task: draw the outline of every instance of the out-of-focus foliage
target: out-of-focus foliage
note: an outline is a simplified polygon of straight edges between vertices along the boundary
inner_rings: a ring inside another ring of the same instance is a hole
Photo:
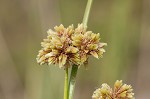
[[[47,36],[46,31],[51,28],[62,23],[66,26],[73,24],[77,26],[77,24],[82,22],[83,17],[86,4],[87,0],[0,0],[0,69],[0,99],[62,99],[63,95],[64,71],[62,68],[61,70],[54,66],[39,66],[36,62],[36,55],[38,54],[38,50],[40,50],[40,44],[41,40]],[[92,94],[95,89],[99,87],[102,83],[106,82],[111,85],[115,81],[118,79],[122,79],[131,84],[132,84],[134,91],[136,99],[146,99],[150,97],[148,93],[150,90],[150,79],[149,75],[150,65],[150,48],[149,44],[150,40],[150,11],[149,13],[150,5],[150,0],[94,0],[88,24],[88,30],[91,30],[95,33],[101,32],[100,33],[102,41],[107,42],[106,52],[102,59],[97,60],[92,58],[91,57],[89,61],[88,70],[81,68],[78,73],[77,82],[75,93],[75,99],[91,99]]]

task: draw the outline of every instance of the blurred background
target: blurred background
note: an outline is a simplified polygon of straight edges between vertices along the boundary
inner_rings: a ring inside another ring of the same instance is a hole
[[[36,61],[36,57],[38,53],[41,48],[40,43],[47,35],[46,31],[50,28],[52,28],[56,25],[63,24],[67,27],[69,24],[74,24],[76,28],[78,23],[81,23],[86,5],[87,0],[0,0],[0,99],[63,99],[64,71],[56,66],[46,66],[48,65],[39,66]],[[113,84],[118,78],[118,80],[122,79],[125,83],[130,84],[133,86],[136,98],[137,99],[149,99],[150,95],[150,43],[150,0],[94,0],[88,24],[88,30],[91,30],[96,33],[101,32],[101,41],[109,44],[105,48],[107,52],[105,53],[103,58],[98,60],[90,57],[88,68],[86,71],[84,67],[79,68],[75,92],[74,99],[91,99],[94,90],[99,87],[105,82],[113,86]]]

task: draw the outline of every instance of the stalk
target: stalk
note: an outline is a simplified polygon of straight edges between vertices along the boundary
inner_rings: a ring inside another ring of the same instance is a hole
[[[86,26],[87,26],[88,21],[91,8],[93,0],[88,0],[87,4],[84,15],[83,20],[83,25]]]
[[[68,68],[66,68],[65,71],[65,75],[64,88],[64,99],[68,99]]]
[[[69,87],[68,92],[69,90],[69,97],[68,95],[69,99],[73,99],[74,91],[75,89],[76,77],[78,69],[78,66],[74,65],[73,64],[70,76]],[[91,7],[92,5],[93,0],[88,0],[84,15],[83,20],[83,22],[82,22],[84,26],[87,26],[89,16]]]
[[[70,79],[69,83],[70,81],[69,86],[69,99],[73,99],[74,92],[76,80],[77,70],[78,72],[78,66],[74,65],[72,67]]]

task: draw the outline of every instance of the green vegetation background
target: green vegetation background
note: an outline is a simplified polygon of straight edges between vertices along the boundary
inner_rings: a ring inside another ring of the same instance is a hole
[[[78,23],[81,23],[86,5],[87,0],[0,0],[0,99],[62,99],[63,97],[64,74],[64,70],[57,67],[59,66],[39,66],[36,62],[36,56],[41,47],[40,42],[47,36],[46,31],[50,28],[52,28],[56,25],[63,24],[67,26],[73,23],[76,27]],[[149,46],[150,38],[150,18],[149,20],[150,14],[149,10],[150,8],[150,0],[94,0],[89,20],[88,26],[88,30],[92,30],[93,32],[101,34],[101,41],[109,44],[106,48],[106,52],[103,58],[98,60],[90,57],[88,68],[88,71],[82,66],[78,73],[77,82],[76,86],[74,99],[91,99],[92,94],[95,89],[99,87],[102,83],[106,82],[111,85],[118,79],[122,79],[128,84],[132,84],[133,87],[136,94],[137,99],[145,99],[150,97],[148,93],[150,90],[149,82],[150,83],[149,62],[150,58],[150,44]]]

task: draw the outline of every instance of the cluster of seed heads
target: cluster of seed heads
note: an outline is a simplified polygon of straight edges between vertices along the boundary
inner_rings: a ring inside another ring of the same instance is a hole
[[[47,32],[48,34],[47,38],[42,41],[44,42],[41,42],[42,49],[40,50],[38,55],[37,56],[37,61],[40,65],[45,64],[45,63],[49,65],[52,64],[58,64],[60,68],[62,67],[67,68],[74,64],[78,66],[86,64],[88,61],[89,54],[97,58],[103,57],[102,56],[105,51],[103,48],[103,47],[108,44],[104,43],[101,43],[100,40],[100,34],[98,33],[94,33],[91,31],[87,31],[87,27],[83,26],[83,24],[78,24],[78,27],[74,29],[73,25],[69,26],[66,29],[63,25],[57,26],[54,27],[54,30],[49,29]]]

